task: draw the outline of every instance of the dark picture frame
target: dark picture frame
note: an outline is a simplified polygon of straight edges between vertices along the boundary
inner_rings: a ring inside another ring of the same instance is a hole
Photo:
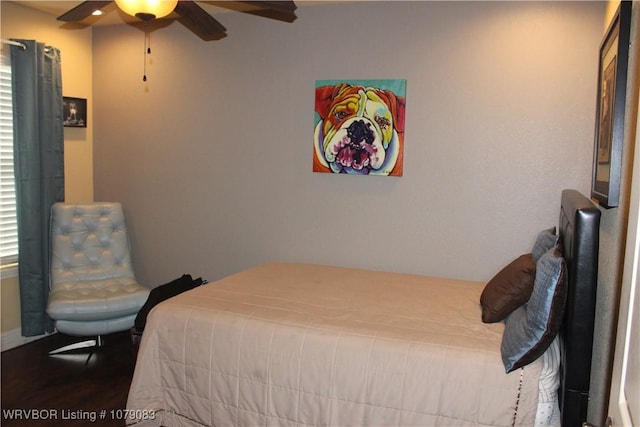
[[[63,97],[63,125],[66,127],[79,127],[83,128],[87,127],[87,99],[71,97]]]
[[[591,197],[605,208],[617,207],[619,203],[624,129],[624,121],[628,60],[629,53],[631,10],[631,1],[622,1],[609,27],[601,44],[598,79],[598,92],[597,101]]]

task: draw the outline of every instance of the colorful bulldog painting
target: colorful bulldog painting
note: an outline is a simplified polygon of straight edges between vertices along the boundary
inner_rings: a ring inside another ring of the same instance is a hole
[[[406,80],[384,80],[332,81],[325,80],[316,82],[315,99],[315,118],[313,172],[340,173],[366,175],[403,176],[403,164]]]

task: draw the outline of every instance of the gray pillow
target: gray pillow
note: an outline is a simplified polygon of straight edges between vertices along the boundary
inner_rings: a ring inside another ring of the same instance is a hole
[[[566,271],[566,264],[557,247],[553,247],[543,254],[536,264],[536,271],[533,291],[528,303],[518,308],[506,318],[504,332],[501,345],[502,359],[507,373],[533,362],[545,352],[559,331],[563,318],[567,294]]]
[[[535,242],[531,254],[532,252],[533,261],[536,262],[539,260],[542,255],[550,249],[555,247],[558,243],[559,237],[556,233],[556,227],[552,227],[552,228],[541,231],[538,235]]]

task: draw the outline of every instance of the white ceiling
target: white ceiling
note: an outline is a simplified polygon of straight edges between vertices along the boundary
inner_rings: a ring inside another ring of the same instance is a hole
[[[28,0],[26,1],[13,1],[13,2],[33,8],[50,14],[54,16],[59,16],[59,15],[81,3],[80,1],[34,1]]]

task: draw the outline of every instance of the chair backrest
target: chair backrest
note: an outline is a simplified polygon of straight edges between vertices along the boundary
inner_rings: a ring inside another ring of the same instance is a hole
[[[52,248],[51,271],[51,288],[64,283],[115,278],[134,277],[130,254],[128,237],[122,205],[116,202],[100,203],[78,204],[55,203],[51,210],[51,244]]]

